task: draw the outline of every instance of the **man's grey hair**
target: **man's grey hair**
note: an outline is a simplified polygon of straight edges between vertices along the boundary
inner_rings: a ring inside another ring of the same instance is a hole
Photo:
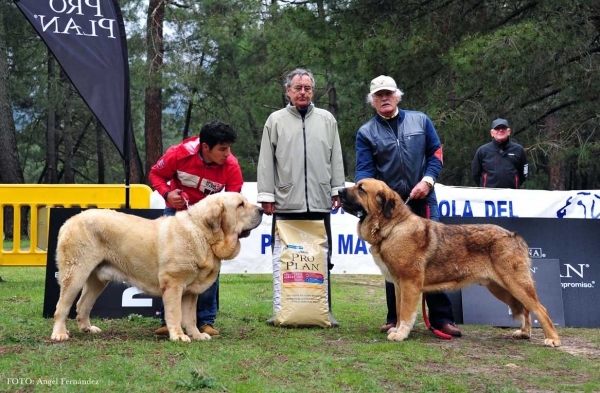
[[[366,102],[370,104],[373,108],[373,93],[369,93],[366,97]],[[402,99],[402,96],[405,94],[401,91],[402,90],[396,89],[394,93],[398,97],[399,103]]]
[[[315,86],[315,82],[314,77],[311,71],[306,69],[298,68],[287,74],[285,86],[287,87],[291,87],[291,82],[293,78],[297,75],[303,76],[304,75],[308,76],[311,80],[312,87],[314,88]]]

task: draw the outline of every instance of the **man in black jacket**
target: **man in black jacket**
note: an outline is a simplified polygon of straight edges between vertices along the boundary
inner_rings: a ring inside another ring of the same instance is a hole
[[[491,131],[492,141],[480,147],[477,151],[472,162],[472,175],[473,179],[480,187],[489,188],[507,188],[518,189],[525,182],[528,172],[528,166],[527,157],[524,148],[520,145],[510,141],[510,137],[511,129],[507,120],[499,118],[493,121]]]

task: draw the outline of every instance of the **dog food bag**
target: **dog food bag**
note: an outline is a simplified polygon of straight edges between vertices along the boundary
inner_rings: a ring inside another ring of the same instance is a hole
[[[326,230],[323,221],[317,220],[277,220],[276,224],[273,254],[274,310],[274,326],[304,327],[313,326],[332,327],[329,313],[327,255],[328,251]]]

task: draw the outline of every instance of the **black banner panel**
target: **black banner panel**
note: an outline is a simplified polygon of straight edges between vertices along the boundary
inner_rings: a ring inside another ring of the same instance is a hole
[[[91,317],[110,318],[122,318],[132,314],[136,314],[149,317],[157,315],[162,305],[160,297],[152,297],[141,292],[135,287],[130,287],[124,283],[110,282],[97,300],[91,312]],[[52,208],[50,213],[45,290],[43,316],[47,318],[53,317],[60,294],[60,287],[57,281],[58,272],[55,261],[55,256],[59,229],[69,218],[81,212],[81,208]],[[116,209],[122,212],[150,219],[162,216],[163,209]],[[76,315],[75,309],[79,296],[72,306],[69,317],[73,319]]]
[[[594,219],[508,218],[443,217],[441,221],[447,224],[495,224],[521,235],[528,243],[531,257],[535,266],[548,259],[555,259],[559,261],[559,276],[562,293],[564,316],[564,326],[573,327],[600,327],[600,290],[598,286],[598,280],[600,276],[600,243],[599,239],[600,229],[600,220]],[[451,294],[457,322],[462,323],[465,296],[460,297],[456,294]],[[542,291],[542,287],[554,285],[534,274],[538,295]],[[542,298],[542,304],[547,307]],[[554,324],[559,322],[553,319]]]

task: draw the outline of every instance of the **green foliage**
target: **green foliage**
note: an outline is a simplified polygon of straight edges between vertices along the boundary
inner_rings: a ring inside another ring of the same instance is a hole
[[[177,387],[186,390],[196,391],[202,389],[218,389],[221,391],[226,391],[226,390],[223,384],[217,382],[216,378],[208,376],[204,376],[195,370],[191,370],[191,381],[178,381],[176,384]]]
[[[600,10],[595,2],[558,0],[539,2],[512,0],[500,2],[462,1],[395,2],[376,0],[322,0],[311,2],[258,2],[251,0],[188,0],[168,3],[165,18],[165,53],[162,77],[164,107],[162,128],[164,148],[181,141],[188,105],[192,105],[190,134],[196,134],[203,123],[216,117],[231,124],[240,136],[233,150],[242,165],[245,180],[256,180],[256,165],[263,125],[269,114],[287,104],[282,82],[287,72],[296,67],[310,68],[316,75],[315,105],[324,108],[336,108],[348,181],[354,178],[354,139],[359,126],[374,114],[365,100],[370,80],[381,74],[393,76],[405,94],[401,107],[423,111],[432,118],[445,149],[445,165],[440,182],[450,185],[471,186],[470,163],[476,148],[489,140],[489,125],[495,117],[507,117],[512,124],[514,140],[526,147],[531,166],[526,188],[600,188],[600,175],[597,170],[599,117],[597,106],[600,89],[598,36],[600,32]],[[61,109],[67,84],[57,82],[55,90],[47,92],[47,50],[13,6],[5,6],[9,48],[11,97],[18,127],[19,150],[27,182],[36,182],[45,164],[45,113],[52,106]],[[127,26],[131,77],[133,126],[140,155],[144,158],[144,91],[151,81],[146,68],[145,3],[139,0],[122,1]],[[94,133],[87,131],[76,163],[79,182],[93,182],[96,174]],[[73,136],[84,129],[91,115],[83,103],[73,99]],[[122,166],[110,143],[106,147],[109,182],[122,182]],[[558,172],[562,173],[562,185],[548,182]],[[334,102],[329,94],[334,88],[337,95]]]

